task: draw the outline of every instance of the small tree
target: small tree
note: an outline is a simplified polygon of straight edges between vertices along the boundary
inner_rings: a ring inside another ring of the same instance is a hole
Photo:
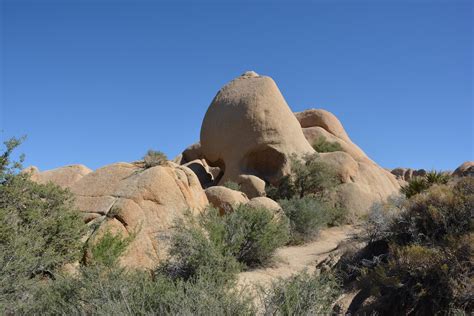
[[[4,143],[6,148],[0,160],[0,315],[5,311],[11,311],[24,304],[29,304],[32,292],[37,285],[37,277],[48,278],[55,278],[56,271],[66,263],[78,260],[81,253],[82,245],[80,239],[85,232],[86,227],[79,212],[73,206],[73,198],[70,192],[51,183],[46,185],[38,184],[29,180],[29,175],[15,172],[22,165],[18,162],[12,162],[10,158],[13,151],[22,141],[18,139],[12,139]]]

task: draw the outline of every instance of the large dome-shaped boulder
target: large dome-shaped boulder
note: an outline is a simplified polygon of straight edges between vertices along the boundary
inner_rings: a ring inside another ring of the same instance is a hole
[[[93,242],[105,232],[109,231],[114,234],[121,233],[123,237],[134,236],[124,255],[120,259],[121,264],[128,267],[153,268],[167,253],[167,237],[175,219],[182,216],[186,211],[197,212],[203,209],[209,204],[196,175],[187,167],[168,162],[163,165],[145,169],[138,163],[117,163],[106,166],[89,173],[73,184],[70,189],[75,196],[76,207],[83,212],[85,221],[94,229],[89,238],[89,242]]]
[[[70,165],[54,169],[44,171],[40,171],[37,167],[33,166],[26,168],[21,172],[25,173],[29,173],[32,180],[38,183],[45,184],[51,182],[63,188],[68,188],[78,181],[83,177],[88,174],[92,172],[92,170],[83,165],[77,164],[79,165]]]
[[[373,203],[385,199],[390,196],[399,192],[400,185],[395,176],[388,171],[380,167],[373,161],[355,144],[351,140],[340,122],[335,115],[325,110],[319,109],[310,109],[305,111],[295,113],[305,136],[310,144],[314,144],[320,137],[324,137],[328,141],[337,143],[341,146],[342,151],[326,153],[320,153],[321,159],[334,167],[338,174],[342,183],[336,189],[339,202],[353,214],[362,214],[368,211],[368,210]]]
[[[305,138],[298,122],[288,106],[274,81],[269,77],[259,75],[254,72],[246,72],[226,85],[217,93],[205,115],[201,130],[200,140],[202,153],[209,164],[218,166],[225,172],[220,182],[236,181],[240,174],[251,174],[271,183],[275,183],[285,174],[289,173],[289,156],[293,154],[300,155],[315,152]]]

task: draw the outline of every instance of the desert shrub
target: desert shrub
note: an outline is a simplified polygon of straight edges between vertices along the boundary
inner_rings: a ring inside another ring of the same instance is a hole
[[[341,145],[337,142],[331,142],[327,140],[325,136],[320,136],[313,144],[313,148],[319,153],[332,152],[339,151],[343,151],[343,149]]]
[[[403,186],[400,191],[403,194],[408,198],[426,191],[428,189],[432,186],[436,184],[447,184],[450,179],[449,175],[443,172],[432,170],[427,173],[424,176],[416,177],[410,180],[407,185]]]
[[[226,181],[223,185],[223,186],[236,191],[240,191],[241,190],[240,185],[234,182],[230,181]]]
[[[267,195],[274,200],[285,199],[290,199],[293,197],[302,197],[308,195],[312,195],[320,199],[325,199],[329,198],[329,192],[331,192],[339,182],[338,175],[332,166],[322,161],[317,154],[305,155],[302,160],[294,156],[291,159],[291,175],[289,176],[283,177],[278,186],[268,186]]]
[[[472,241],[465,237],[449,243],[449,247],[432,247],[415,244],[404,246],[392,246],[388,262],[380,264],[365,272],[361,280],[368,289],[378,298],[372,308],[382,314],[406,314],[423,315],[446,314],[454,307],[461,310],[472,311],[473,303],[472,285],[470,278],[472,274],[473,266],[470,261],[471,245]]]
[[[225,281],[234,279],[236,273],[241,269],[235,257],[228,253],[223,242],[215,232],[211,230],[212,225],[223,225],[220,220],[215,209],[208,209],[201,219],[197,220],[189,215],[183,219],[178,219],[170,239],[169,258],[158,267],[158,272],[163,273],[169,276],[173,279],[180,279],[187,280],[205,272],[211,272],[216,276]],[[200,221],[204,221],[205,216],[208,227],[203,227]]]
[[[393,237],[398,243],[402,244],[412,242],[434,243],[439,242],[445,239],[449,236],[459,236],[469,232],[471,222],[470,218],[474,205],[473,201],[474,191],[466,192],[463,194],[455,187],[445,185],[433,187],[424,194],[414,196],[409,200],[409,204],[406,211],[400,213],[400,217],[396,220],[390,228]]]
[[[363,241],[364,240],[370,243],[379,240],[388,238],[391,234],[391,227],[402,211],[406,200],[400,196],[392,196],[387,201],[377,202],[372,205],[362,226],[361,236]]]
[[[201,222],[208,232],[210,238],[214,243],[221,244],[224,253],[229,254],[236,258],[238,262],[242,263],[249,267],[253,266],[266,264],[271,258],[277,248],[287,243],[289,236],[289,227],[287,219],[278,215],[273,212],[263,208],[254,208],[244,205],[240,205],[231,213],[221,216],[216,209],[209,208],[202,219]]]
[[[129,239],[106,231],[91,247],[92,261],[86,265],[80,266],[75,275],[59,275],[53,280],[37,283],[30,294],[29,304],[23,304],[15,310],[20,314],[61,315],[65,314],[82,315],[154,315],[255,315],[255,308],[249,295],[244,288],[236,288],[235,277],[239,267],[234,257],[222,255],[220,248],[210,240],[198,223],[192,222],[178,227],[171,237],[171,257],[154,272],[121,268],[117,263],[117,259],[126,249]]]
[[[331,274],[323,274],[319,275],[313,274],[303,271],[287,279],[282,279],[273,283],[269,290],[265,290],[264,296],[265,315],[316,315],[331,314],[333,305],[335,301],[341,293],[339,282],[335,276]]]
[[[235,289],[235,283],[226,283],[211,273],[199,273],[189,280],[173,279],[164,274],[122,269],[116,266],[109,268],[97,265],[81,267],[80,274],[74,277],[65,276],[41,285],[36,292],[31,304],[19,310],[20,314],[55,315],[188,315],[255,315],[255,309],[248,294],[244,289]]]
[[[5,142],[6,149],[2,156],[0,164],[0,290],[0,314],[22,305],[29,304],[32,292],[40,279],[55,278],[58,269],[66,263],[79,259],[82,247],[80,240],[86,228],[79,212],[74,209],[72,196],[70,192],[52,184],[43,185],[32,182],[27,174],[20,174],[16,172],[21,165],[10,161],[10,156],[14,148],[21,143],[16,139]]]
[[[167,156],[162,152],[153,150],[149,150],[143,158],[145,166],[145,168],[149,168],[160,165],[164,164],[167,160]]]
[[[3,152],[0,156],[0,183],[4,182],[8,176],[14,174],[22,168],[22,163],[25,157],[24,154],[20,154],[19,161],[12,161],[11,156],[14,151],[26,138],[24,135],[23,137],[19,138],[14,137],[2,143],[5,148]]]
[[[106,266],[111,266],[117,263],[119,257],[123,254],[130,243],[133,240],[134,236],[133,234],[129,236],[125,237],[120,234],[114,234],[107,230],[100,238],[91,245],[90,250],[91,258],[90,262],[96,264],[100,264]]]
[[[408,198],[425,191],[429,188],[429,184],[428,183],[424,177],[416,177],[412,179],[407,184],[401,187],[400,192],[406,196]]]
[[[425,176],[427,182],[432,185],[437,184],[447,184],[450,179],[450,177],[448,173],[434,170],[430,170],[432,171],[427,172]]]
[[[406,200],[393,201],[382,207],[377,205],[370,216],[362,237],[369,243],[355,254],[345,256],[338,264],[339,272],[346,284],[357,279],[356,285],[366,297],[373,296],[368,308],[382,314],[414,314],[418,315],[447,314],[457,311],[472,312],[473,308],[472,281],[473,270],[472,257],[472,246],[471,213],[474,208],[474,178],[465,178],[453,183],[433,185],[422,194],[417,194]],[[357,312],[356,307],[349,312]]]
[[[321,227],[325,226],[329,220],[329,215],[327,212],[326,204],[311,197],[307,196],[302,198],[293,198],[289,200],[280,200],[279,202],[285,214],[288,218],[290,222],[290,242],[293,244],[299,244],[313,239],[318,233]]]

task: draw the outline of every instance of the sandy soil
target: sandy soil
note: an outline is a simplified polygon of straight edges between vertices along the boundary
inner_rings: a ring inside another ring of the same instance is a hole
[[[309,243],[299,246],[291,246],[278,249],[275,257],[275,261],[271,267],[257,269],[239,274],[238,284],[241,286],[249,286],[260,285],[264,286],[269,285],[273,281],[280,277],[285,278],[289,277],[293,274],[306,269],[310,272],[314,270],[317,264],[328,257],[338,246],[342,242],[348,239],[356,231],[354,227],[347,225],[346,226],[336,227],[325,229],[321,231],[319,237],[315,240]]]

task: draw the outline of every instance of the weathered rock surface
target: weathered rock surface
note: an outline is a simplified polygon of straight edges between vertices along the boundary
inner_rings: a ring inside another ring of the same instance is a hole
[[[219,209],[220,213],[223,214],[228,213],[234,211],[237,206],[241,204],[246,204],[249,200],[247,196],[243,192],[233,190],[223,186],[213,186],[205,190],[205,193],[210,204]]]
[[[289,164],[288,157],[293,154],[299,155],[315,152],[306,140],[297,121],[275,83],[270,77],[260,76],[254,72],[247,72],[226,85],[218,92],[207,111],[201,129],[200,142],[203,155],[210,165],[219,166],[225,172],[219,183],[224,183],[229,180],[236,182],[239,175],[246,174],[254,175],[270,183],[275,183],[285,174],[289,173]]]
[[[204,159],[197,159],[192,161],[191,161],[184,164],[183,166],[185,166],[192,170],[196,175],[198,178],[201,185],[204,189],[214,184],[214,175],[211,170],[207,163]]]
[[[192,161],[196,160],[200,160],[204,157],[203,156],[201,149],[201,144],[198,142],[189,146],[179,155],[173,159],[173,163],[174,162],[178,164],[185,164]]]
[[[92,170],[83,165],[70,165],[50,170],[40,171],[37,167],[33,166],[26,168],[21,172],[30,174],[32,180],[38,183],[45,184],[51,182],[63,188],[68,188],[81,179],[86,175],[92,172]]]
[[[469,176],[474,177],[474,161],[466,161],[457,168],[456,169],[453,173],[453,176],[459,176],[457,177],[465,176]]]
[[[245,204],[247,205],[254,208],[264,208],[269,210],[275,213],[278,213],[282,211],[282,209],[280,205],[275,201],[267,197],[254,197],[256,198],[252,198],[248,203]]]
[[[391,195],[398,193],[400,186],[394,175],[379,166],[374,162],[355,144],[350,139],[339,120],[331,113],[325,110],[317,109],[312,109],[301,112],[294,113],[300,123],[303,132],[309,143],[314,143],[319,137],[324,136],[329,142],[336,142],[340,144],[343,151],[320,154],[321,159],[329,164],[333,165],[340,177],[342,184],[338,186],[336,190],[340,203],[348,209],[352,214],[362,214],[366,212],[374,202],[385,199]]]
[[[261,197],[266,195],[265,188],[266,185],[264,180],[252,175],[239,175],[237,178],[236,182],[240,187],[240,191],[244,192],[250,199],[257,197]]]
[[[85,215],[85,220],[97,225],[97,229],[93,233],[92,238],[99,236],[108,230],[114,233],[120,232],[123,236],[136,235],[124,254],[121,258],[121,263],[128,267],[153,268],[166,254],[166,236],[175,218],[182,216],[185,211],[197,212],[207,206],[208,201],[195,174],[189,168],[169,162],[164,165],[145,169],[139,167],[135,164],[125,163],[118,163],[106,166],[88,174],[72,185],[70,189],[76,197],[76,205]]]
[[[396,176],[397,179],[400,180],[409,181],[416,177],[421,177],[426,175],[427,173],[425,169],[419,169],[417,170],[409,168],[396,168],[392,170],[391,169],[391,173]]]

